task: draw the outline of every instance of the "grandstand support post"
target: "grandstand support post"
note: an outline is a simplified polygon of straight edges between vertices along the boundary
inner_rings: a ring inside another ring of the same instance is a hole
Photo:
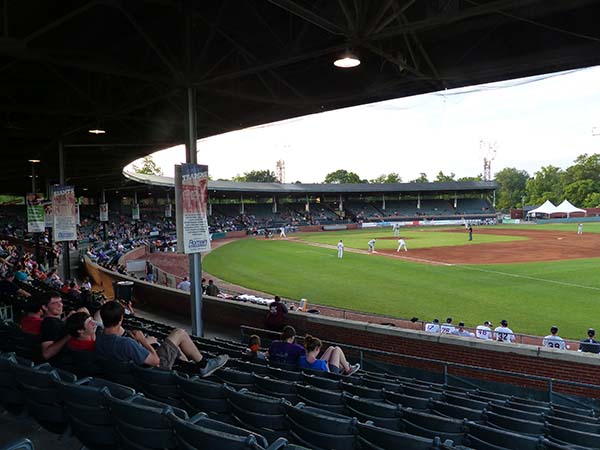
[[[382,194],[382,210],[384,211],[386,210],[385,195],[386,194]]]
[[[306,197],[305,210],[306,212],[310,212],[309,197],[307,193]]]
[[[553,380],[551,377],[548,381],[548,400],[551,404],[553,401]]]
[[[339,210],[340,212],[343,211],[343,197],[340,193],[339,198]]]
[[[454,197],[454,207],[456,210],[457,206],[457,192],[455,192]]]
[[[202,276],[202,265],[200,253],[194,253],[189,255],[189,270],[191,285],[190,299],[191,303],[192,321],[192,334],[198,336],[203,336],[203,326],[202,311],[203,303],[201,282]],[[185,139],[186,153],[186,162],[189,163],[197,164],[197,146],[196,123],[196,93],[194,87],[187,87],[187,94],[186,123],[186,135]]]
[[[245,214],[244,203],[244,198],[242,193],[240,196],[240,204],[241,204],[240,208],[240,212],[241,214]]]
[[[70,242],[65,240],[62,244],[63,249],[62,254],[63,276],[63,280],[66,284],[71,277],[70,262]],[[64,186],[66,181],[65,174],[64,151],[64,146],[62,140],[59,140],[58,145],[59,167],[59,185]]]
[[[443,367],[443,375],[444,385],[447,385],[448,383],[448,365],[445,363]]]
[[[493,194],[493,205],[492,205],[495,209],[496,205],[496,192],[494,189]]]
[[[417,209],[421,209],[421,195],[422,194],[418,193],[417,204]]]
[[[277,202],[277,197],[275,196],[273,196],[273,206],[272,211],[273,213],[277,213],[278,211],[277,212],[278,207]]]

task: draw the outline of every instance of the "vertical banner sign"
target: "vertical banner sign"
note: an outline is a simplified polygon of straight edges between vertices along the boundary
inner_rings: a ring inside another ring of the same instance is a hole
[[[108,203],[101,203],[99,206],[99,220],[102,222],[107,222],[108,220]]]
[[[171,205],[170,203],[166,205],[165,210],[165,217],[170,218],[172,217],[172,203]]]
[[[183,223],[183,233],[184,253],[189,254],[210,251],[210,236],[207,218],[208,182],[208,166],[204,165],[192,164],[181,164],[181,187]]]
[[[53,211],[52,205],[52,201],[50,198],[50,201],[44,203],[44,215],[45,227],[47,228],[51,228],[54,226]]]
[[[34,193],[28,193],[26,196],[27,218],[28,230],[29,233],[40,233],[45,231],[44,207],[42,203],[44,197],[40,197]]]
[[[137,203],[132,205],[132,219],[135,220],[140,220],[140,214],[139,203],[138,205]]]
[[[80,212],[80,206],[77,202],[75,205],[76,215],[76,225],[79,226],[81,225]]]
[[[54,242],[67,241],[72,241],[77,239],[77,227],[76,229],[77,217],[75,193],[73,186],[55,186],[52,195]]]

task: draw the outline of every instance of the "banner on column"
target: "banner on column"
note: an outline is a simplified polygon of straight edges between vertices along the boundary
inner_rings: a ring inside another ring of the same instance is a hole
[[[108,203],[101,203],[99,206],[99,220],[102,222],[107,222],[108,220]]]
[[[26,198],[28,232],[31,233],[45,232],[45,224],[43,200],[43,194],[27,193]]]
[[[54,224],[52,202],[51,198],[49,202],[48,201],[43,204],[44,208],[44,215],[45,227],[48,228],[52,228]],[[52,194],[50,194],[50,197],[52,197]]]
[[[180,190],[183,222],[183,236],[178,236],[178,240],[183,241],[183,247],[184,253],[189,254],[210,251],[210,236],[207,219],[208,179],[208,166],[204,165],[192,164],[181,164],[181,186]]]
[[[53,227],[54,242],[77,240],[77,227],[76,229],[77,217],[75,193],[73,186],[55,186],[53,190],[52,197]]]
[[[77,202],[75,205],[76,215],[76,225],[79,226],[81,225],[80,212],[80,206]]]
[[[170,218],[172,217],[172,203],[171,205],[170,203],[166,205],[165,210],[165,217]]]
[[[132,219],[135,220],[140,220],[140,213],[139,204],[133,204],[132,207]]]

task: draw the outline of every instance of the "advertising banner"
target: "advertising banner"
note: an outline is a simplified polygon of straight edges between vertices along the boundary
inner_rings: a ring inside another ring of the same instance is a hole
[[[80,206],[77,202],[75,205],[76,215],[76,225],[79,226],[81,225],[80,212]]]
[[[43,200],[43,194],[28,193],[26,196],[27,218],[28,230],[29,233],[39,233],[45,231],[45,224]]]
[[[102,222],[107,222],[108,220],[108,203],[100,203],[99,208],[99,220]]]
[[[170,203],[166,205],[165,210],[165,217],[170,218],[172,217],[172,203],[171,205]]]
[[[208,182],[208,165],[188,164],[181,164],[181,196],[183,236],[178,236],[178,242],[183,240],[183,247],[184,253],[189,254],[210,251],[210,236],[207,218]]]
[[[140,213],[139,204],[133,204],[132,207],[132,219],[135,220],[140,220]]]
[[[45,202],[43,205],[44,209],[44,215],[45,227],[48,228],[52,228],[54,224],[52,203],[51,200],[49,202]]]
[[[75,193],[73,186],[56,186],[53,188],[52,199],[53,225],[53,235],[55,243],[56,242],[77,240],[77,230],[76,225],[77,221],[77,217]]]

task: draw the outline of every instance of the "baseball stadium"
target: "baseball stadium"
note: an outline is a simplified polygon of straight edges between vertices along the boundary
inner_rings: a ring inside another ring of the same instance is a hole
[[[596,116],[596,90],[580,91],[600,63],[597,0],[408,0],[364,1],[254,0],[250,2],[173,0],[79,1],[3,0],[0,12],[0,143],[3,166],[0,188],[0,450],[398,450],[584,450],[600,448],[600,344],[597,340],[600,248],[600,154],[576,134],[600,135],[596,126],[584,131],[579,118]],[[293,184],[285,181],[283,159],[276,160],[276,172],[251,170],[267,161],[268,146],[242,134],[234,145],[211,147],[211,139],[314,118],[302,133],[318,139],[283,144],[306,167]],[[455,165],[470,151],[466,133],[504,132],[511,150],[491,172],[497,145],[479,140],[483,166],[455,176]],[[499,101],[483,95],[469,116],[454,116],[452,106],[469,104],[461,94],[498,92]],[[164,175],[152,158],[179,145],[184,156],[174,156],[174,176]],[[552,92],[553,109],[547,107],[537,81],[552,79],[575,80]],[[533,114],[517,108],[522,92],[511,94],[500,83],[532,90]],[[359,168],[391,172],[369,180],[340,168],[353,159]],[[369,107],[373,116],[354,123],[347,112]],[[434,95],[441,113],[416,109],[431,106],[424,95]],[[328,129],[328,116],[338,114],[340,129]],[[204,162],[218,153],[220,161],[209,170]],[[339,131],[357,146],[351,147],[336,138]],[[423,171],[434,169],[440,173],[431,181]],[[388,102],[410,98],[411,107]],[[525,160],[532,174],[516,168]],[[379,105],[392,119],[374,113]],[[319,183],[320,171],[333,170]]]

